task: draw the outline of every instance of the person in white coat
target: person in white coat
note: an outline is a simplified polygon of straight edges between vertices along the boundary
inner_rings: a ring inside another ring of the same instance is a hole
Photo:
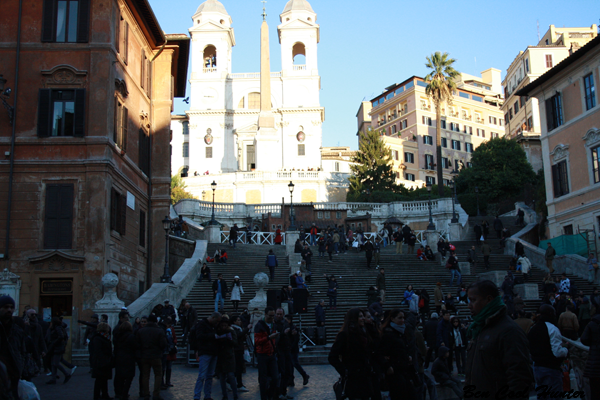
[[[245,293],[244,292],[239,276],[235,276],[231,287],[231,291],[230,300],[231,300],[233,304],[234,312],[238,312],[238,308],[241,297],[241,295]]]
[[[525,256],[521,256],[517,261],[517,263],[521,265],[521,270],[523,274],[524,281],[528,281],[528,274],[531,268],[531,263],[529,259]]]

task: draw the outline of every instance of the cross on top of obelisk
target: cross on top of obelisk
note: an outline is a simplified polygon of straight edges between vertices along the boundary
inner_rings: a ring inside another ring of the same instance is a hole
[[[263,4],[263,11],[262,15],[263,17],[263,21],[266,20],[266,15],[267,17],[266,10],[266,6],[267,0],[261,0],[261,1]]]

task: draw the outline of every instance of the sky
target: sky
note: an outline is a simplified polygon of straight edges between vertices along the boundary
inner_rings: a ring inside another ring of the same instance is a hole
[[[538,42],[538,31],[541,38],[553,23],[557,27],[588,27],[599,22],[598,0],[576,0],[570,4],[557,0],[453,1],[424,0],[418,1],[378,0],[309,0],[320,26],[320,41],[318,49],[318,62],[321,85],[320,103],[325,109],[325,121],[323,125],[323,146],[348,146],[357,150],[357,128],[356,115],[361,101],[371,99],[381,93],[384,88],[413,76],[424,76],[429,72],[425,66],[426,57],[436,51],[447,52],[456,60],[455,69],[478,77],[482,71],[491,67],[501,69],[503,79],[507,68],[520,51]],[[262,2],[258,0],[221,0],[232,19],[236,41],[232,58],[232,73],[260,71],[260,26],[262,22]],[[189,35],[188,29],[192,26],[192,16],[203,0],[149,0],[164,33],[184,33]],[[281,60],[277,30],[279,16],[288,0],[268,0],[266,6],[270,31],[271,71],[281,71]],[[189,107],[182,99],[176,99],[175,113],[181,114]]]

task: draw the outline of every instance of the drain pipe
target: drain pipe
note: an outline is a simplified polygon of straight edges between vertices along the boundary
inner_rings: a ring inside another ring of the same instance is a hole
[[[21,36],[22,12],[22,4],[23,0],[19,0],[18,24],[15,73],[13,112],[12,119],[13,119],[10,149],[10,164],[9,171],[8,194],[6,228],[6,237],[4,259],[9,260],[10,227],[11,221],[12,196],[14,169],[14,157],[16,133],[18,89],[19,75],[20,52]]]

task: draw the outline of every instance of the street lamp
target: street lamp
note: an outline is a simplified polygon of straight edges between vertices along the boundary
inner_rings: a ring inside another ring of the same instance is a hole
[[[428,203],[429,209],[429,225],[427,226],[427,230],[435,230],[435,226],[433,222],[432,215],[432,206],[431,197],[432,185],[431,181],[428,181],[426,185],[428,193],[429,201],[429,205]]]
[[[296,230],[295,221],[295,217],[293,209],[293,193],[295,185],[294,185],[292,181],[289,182],[288,187],[290,194],[291,199],[290,216],[290,225],[289,230],[292,231]]]
[[[454,194],[452,197],[452,216],[451,223],[458,223],[458,219],[455,210],[455,205],[456,189],[456,185],[454,179],[455,178],[453,175],[453,180],[449,181],[450,188],[454,190]]]
[[[475,188],[476,197],[477,201],[477,216],[481,216],[479,205],[479,190],[477,185]]]
[[[162,221],[164,230],[166,234],[165,259],[164,273],[160,279],[161,283],[171,283],[171,277],[169,271],[169,232],[171,228],[172,223],[168,215]]]
[[[12,127],[14,116],[14,107],[9,105],[5,100],[6,97],[7,99],[12,91],[9,87],[8,89],[7,87],[5,91],[5,84],[7,83],[7,79],[5,79],[0,73],[0,100],[5,108],[7,109],[9,116],[9,122]]]
[[[209,225],[217,225],[218,223],[215,218],[215,193],[217,185],[215,181],[213,180],[212,184],[211,182],[211,187],[213,192],[212,207],[212,212],[211,219],[209,223]]]

